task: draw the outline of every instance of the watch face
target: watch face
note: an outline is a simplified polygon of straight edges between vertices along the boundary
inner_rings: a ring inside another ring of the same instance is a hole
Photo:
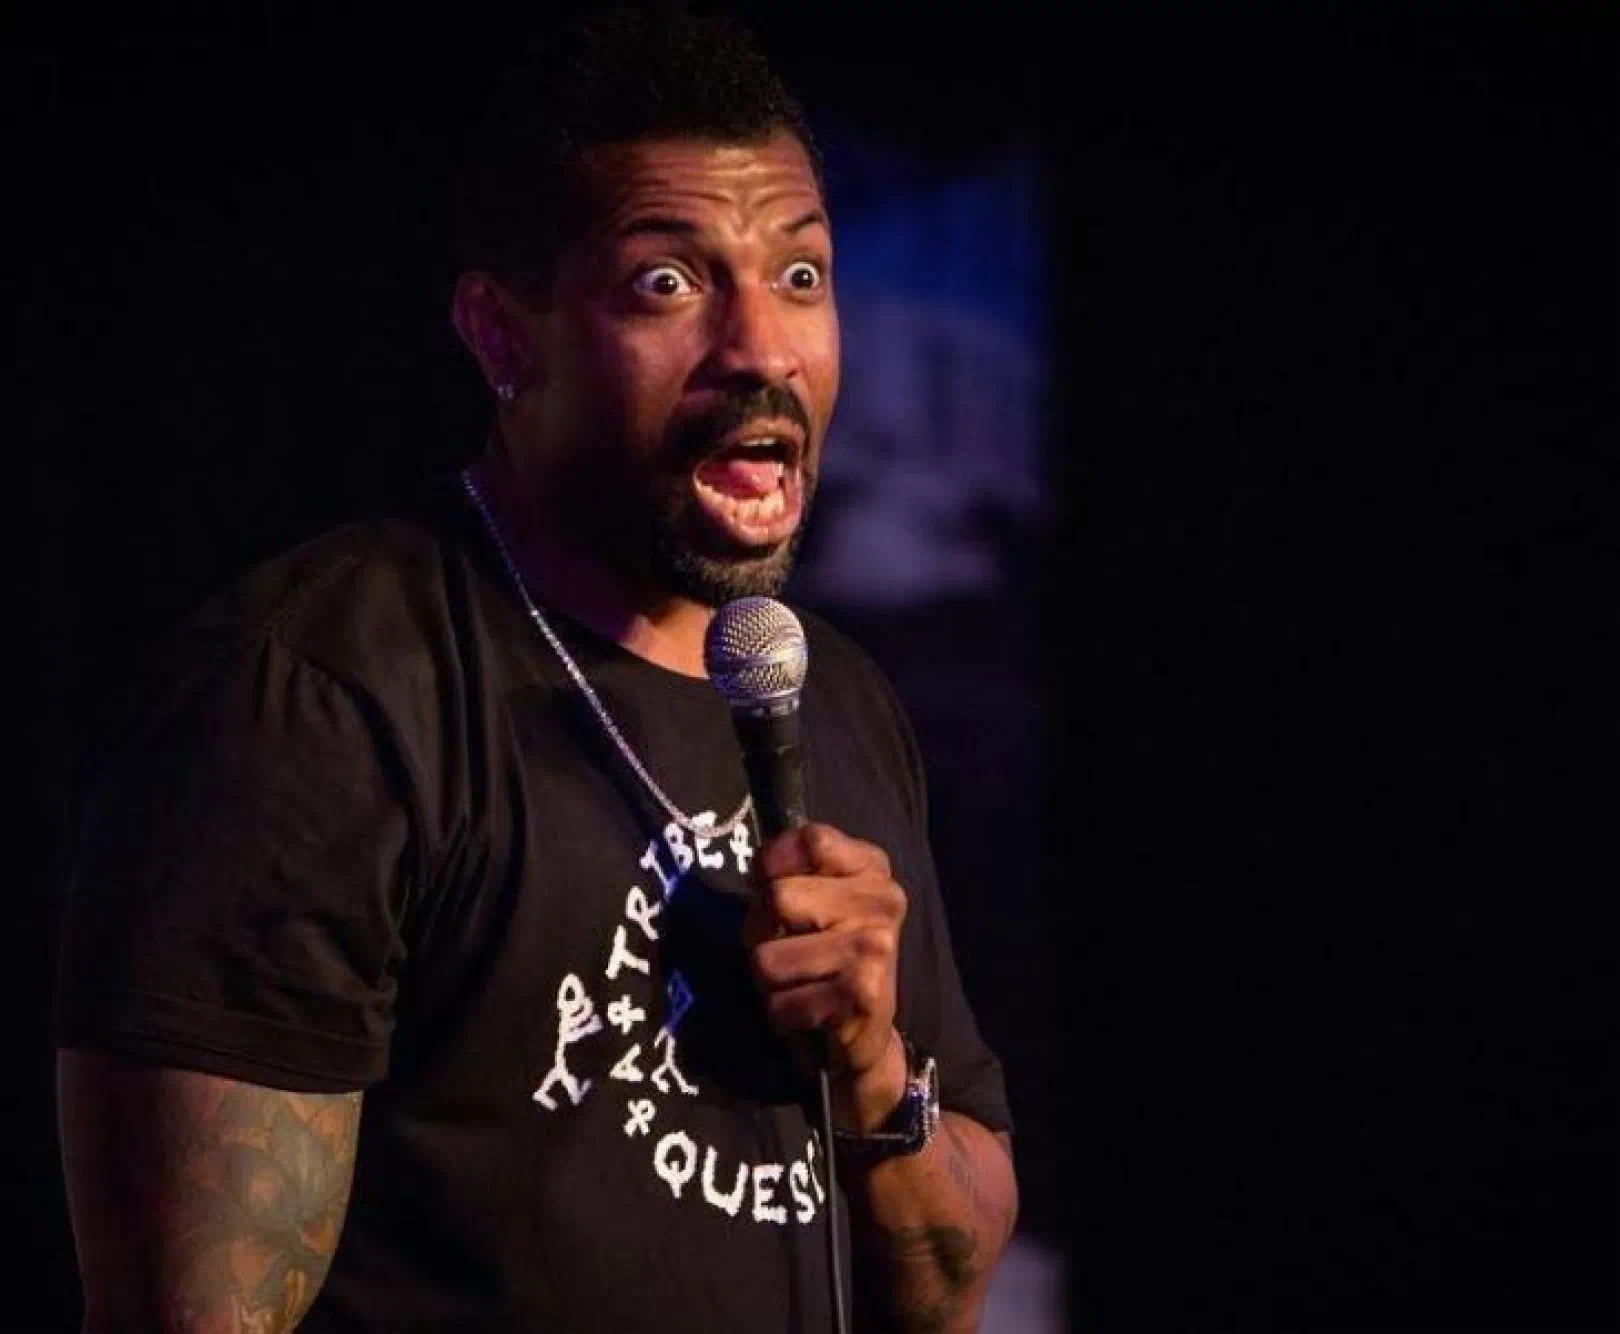
[[[929,1058],[921,1071],[911,1078],[897,1113],[900,1120],[896,1127],[896,1133],[904,1142],[903,1152],[910,1153],[919,1151],[926,1146],[934,1131],[938,1113],[937,1068],[934,1060]]]
[[[921,1093],[922,1110],[921,1141],[920,1148],[928,1142],[935,1130],[939,1115],[937,1066],[934,1058],[928,1058],[921,1076]]]
[[[939,1116],[937,1066],[934,1058],[928,1058],[919,1072],[915,1068],[916,1053],[907,1043],[908,1062],[913,1070],[900,1101],[878,1132],[863,1136],[836,1132],[835,1138],[840,1147],[856,1161],[870,1163],[894,1156],[907,1155],[921,1151],[930,1141],[937,1126]]]

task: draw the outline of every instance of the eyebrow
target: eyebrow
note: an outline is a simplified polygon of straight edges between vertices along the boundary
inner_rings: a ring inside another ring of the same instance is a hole
[[[825,212],[817,207],[783,228],[784,233],[793,234],[809,226],[818,224],[830,230],[830,226]]]
[[[679,218],[663,216],[642,216],[616,229],[613,234],[615,238],[625,238],[642,234],[677,235],[687,236],[696,234],[697,230],[694,224]]]
[[[661,215],[648,215],[634,219],[614,231],[614,238],[621,239],[643,234],[662,235],[691,236],[698,234],[699,228],[688,220],[673,216]],[[829,226],[827,216],[822,209],[816,208],[787,224],[780,230],[785,234],[792,235],[812,225]]]

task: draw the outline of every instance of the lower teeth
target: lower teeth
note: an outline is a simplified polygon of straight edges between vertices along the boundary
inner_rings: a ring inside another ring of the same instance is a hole
[[[704,484],[703,489],[715,502],[726,517],[743,525],[752,526],[775,519],[785,510],[785,496],[780,486],[765,497],[735,498]]]

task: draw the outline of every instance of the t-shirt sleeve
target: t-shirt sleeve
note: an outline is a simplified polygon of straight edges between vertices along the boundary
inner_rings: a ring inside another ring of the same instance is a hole
[[[911,887],[906,930],[916,933],[914,949],[903,952],[902,968],[913,975],[901,979],[903,995],[898,1022],[901,1029],[926,1054],[936,1058],[942,1109],[962,1113],[994,1131],[1012,1131],[1012,1122],[1001,1063],[982,1038],[963,991],[950,944],[948,926],[937,891],[929,884],[926,892]]]
[[[910,809],[919,850],[909,874],[907,915],[902,948],[898,1026],[923,1052],[936,1058],[942,1109],[959,1112],[998,1132],[1013,1130],[1002,1065],[981,1036],[962,985],[951,944],[949,928],[929,843],[925,779],[919,748],[904,713],[891,691],[889,697],[904,756]]]
[[[399,922],[407,892],[411,821],[404,775],[367,700],[268,635],[256,641],[211,653],[151,695],[138,725],[128,729],[87,796],[63,911],[56,1019],[57,1045],[94,1047],[277,1087],[314,1091],[362,1089],[385,1074],[397,979],[404,952]]]

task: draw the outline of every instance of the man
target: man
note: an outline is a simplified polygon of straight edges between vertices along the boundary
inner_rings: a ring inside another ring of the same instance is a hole
[[[727,708],[704,677],[702,639],[717,604],[781,589],[809,506],[839,378],[831,242],[814,148],[801,114],[742,35],[714,21],[608,15],[581,23],[501,109],[467,195],[466,258],[452,316],[497,399],[490,446],[466,475],[395,517],[336,530],[262,567],[196,615],[168,647],[88,806],[63,933],[60,1087],[64,1155],[90,1330],[830,1330],[827,1169],[836,1165],[858,1329],[973,1329],[1017,1208],[1002,1078],[961,997],[929,855],[918,754],[892,692],[853,646],[808,617],[811,668],[802,704],[814,825],[758,846]],[[829,1165],[798,1035],[825,1033],[836,1135]]]

